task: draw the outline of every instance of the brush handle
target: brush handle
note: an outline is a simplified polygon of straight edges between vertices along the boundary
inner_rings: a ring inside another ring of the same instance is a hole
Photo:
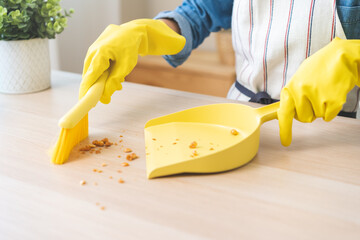
[[[79,121],[98,103],[103,93],[105,85],[106,80],[108,76],[108,71],[105,71],[94,84],[90,87],[85,96],[80,99],[75,106],[70,109],[59,121],[59,125],[61,128],[70,129],[74,128]]]

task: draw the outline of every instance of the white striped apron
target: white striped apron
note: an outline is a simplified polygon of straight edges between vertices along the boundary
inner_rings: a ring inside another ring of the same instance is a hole
[[[232,20],[232,34],[233,45],[236,56],[236,68],[237,80],[241,85],[255,93],[265,91],[274,99],[279,99],[281,90],[296,71],[303,60],[326,45],[335,37],[346,38],[336,10],[336,0],[234,0]],[[342,109],[347,112],[352,112],[357,111],[359,90],[357,86],[348,95],[347,102]],[[249,97],[243,94],[234,85],[230,88],[227,98],[245,101],[249,101]]]

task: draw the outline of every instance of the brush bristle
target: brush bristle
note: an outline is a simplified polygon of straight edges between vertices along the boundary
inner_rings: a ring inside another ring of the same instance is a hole
[[[52,159],[51,159],[54,164],[63,164],[68,158],[74,146],[78,145],[77,144],[88,136],[88,114],[85,115],[83,119],[80,120],[74,128],[70,129],[66,129],[62,128],[60,134],[60,135],[54,148],[52,154]]]

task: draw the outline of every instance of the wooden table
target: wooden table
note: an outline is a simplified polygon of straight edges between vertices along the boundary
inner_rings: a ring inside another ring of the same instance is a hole
[[[115,94],[110,105],[100,104],[89,113],[90,140],[106,137],[117,144],[99,154],[81,154],[75,149],[65,165],[53,165],[47,153],[49,146],[56,140],[59,129],[56,121],[76,103],[78,86],[82,76],[63,72],[53,72],[51,89],[37,93],[22,95],[0,95],[0,239],[328,239],[360,239],[360,121],[338,117],[330,123],[318,120],[311,124],[294,123],[293,144],[287,148],[281,146],[279,139],[277,120],[262,124],[260,149],[256,157],[248,165],[225,173],[200,175],[192,174],[147,180],[145,172],[145,153],[143,127],[146,121],[155,117],[194,106],[230,101],[225,99],[124,82],[122,91]],[[123,147],[130,147],[139,157],[127,167],[120,166],[124,160]],[[117,183],[120,176],[126,183]],[[85,179],[85,186],[79,183]],[[102,173],[92,171],[102,169]],[[123,142],[119,142],[121,134]]]

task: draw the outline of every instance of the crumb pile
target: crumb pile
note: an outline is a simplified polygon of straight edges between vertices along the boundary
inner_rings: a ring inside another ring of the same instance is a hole
[[[104,149],[108,149],[112,146],[116,146],[119,144],[117,143],[111,142],[108,138],[104,138],[100,140],[94,140],[89,144],[83,145],[79,148],[79,152],[82,154],[88,154],[86,153],[93,154],[101,154]],[[140,157],[130,148],[127,147],[123,149],[123,152],[126,153],[126,157],[124,158],[128,161],[121,162],[120,165],[122,167],[128,167],[130,166],[129,161],[132,161]],[[111,175],[107,178],[112,179],[116,178],[118,183],[121,184],[125,183],[125,180],[121,177],[115,177]],[[103,173],[103,169],[94,168],[93,167],[92,172],[97,173]],[[105,210],[107,208],[103,205],[101,205],[98,201],[96,204],[101,210]],[[80,183],[81,186],[89,185],[89,183],[85,180],[81,180]],[[103,168],[107,167],[111,164],[103,162],[100,166]],[[123,142],[122,135],[120,135],[120,140],[117,142],[121,143]],[[123,171],[119,169],[115,171],[120,174],[120,173],[124,172]],[[115,157],[117,158],[121,158],[121,154],[120,156],[118,152]],[[93,184],[94,186],[98,186],[98,182],[94,182]],[[120,146],[121,148],[124,146]]]

